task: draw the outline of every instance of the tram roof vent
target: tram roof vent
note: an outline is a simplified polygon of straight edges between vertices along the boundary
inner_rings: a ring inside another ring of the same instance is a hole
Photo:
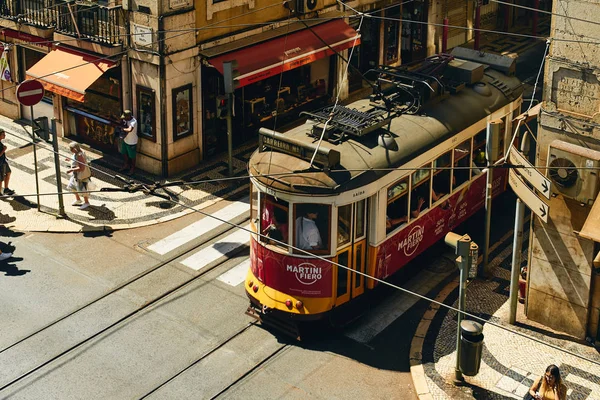
[[[313,130],[315,135],[321,132],[323,127],[327,124],[327,132],[338,132],[342,134],[347,134],[352,136],[361,137],[368,134],[389,123],[391,117],[389,112],[385,109],[374,107],[363,111],[338,105],[334,107],[326,107],[315,112],[302,112],[301,115],[306,115],[318,123]]]

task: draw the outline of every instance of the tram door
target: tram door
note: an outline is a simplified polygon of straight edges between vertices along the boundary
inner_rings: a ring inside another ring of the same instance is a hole
[[[355,273],[354,271],[365,272],[366,259],[367,255],[367,226],[366,222],[367,202],[365,199],[355,203],[343,206],[338,208],[337,229],[337,246],[335,262],[348,268],[335,266],[336,274],[335,286],[336,298],[336,306],[344,303],[364,292],[365,279],[363,275]]]

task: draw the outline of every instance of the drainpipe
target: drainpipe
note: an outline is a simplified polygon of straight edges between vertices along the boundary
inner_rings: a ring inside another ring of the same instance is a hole
[[[159,67],[159,82],[160,92],[159,96],[160,110],[161,144],[161,173],[163,178],[168,177],[168,147],[167,118],[166,119],[167,113],[166,78],[166,68],[164,56],[165,45],[164,40],[165,38],[163,16],[161,14],[158,19],[158,28],[159,32],[158,39]]]

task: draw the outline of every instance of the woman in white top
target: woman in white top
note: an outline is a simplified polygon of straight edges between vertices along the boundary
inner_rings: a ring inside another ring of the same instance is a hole
[[[72,153],[71,157],[65,159],[71,162],[70,167],[67,171],[67,173],[72,174],[67,188],[74,192],[76,199],[71,205],[79,206],[79,209],[84,210],[90,206],[89,199],[89,195],[85,193],[88,189],[88,183],[90,182],[91,172],[84,153],[77,142],[71,142],[69,146],[70,150]],[[78,192],[85,192],[82,194],[84,201],[82,202]]]

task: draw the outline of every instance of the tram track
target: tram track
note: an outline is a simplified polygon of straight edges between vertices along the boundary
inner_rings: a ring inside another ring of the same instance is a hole
[[[228,260],[210,263],[194,276],[155,296],[150,300],[145,301],[143,305],[137,307],[109,325],[71,346],[5,383],[0,383],[0,392],[7,390],[35,373],[70,354],[104,334],[108,334],[139,315],[189,287],[217,268],[222,267]],[[206,238],[154,265],[122,283],[116,287],[69,313],[58,318],[50,323],[0,350],[0,355],[56,325],[109,297],[139,281],[143,278],[157,272],[163,268],[169,266],[174,262],[199,249],[218,238],[238,228],[235,225],[210,235]],[[232,256],[243,250],[243,246],[227,256]],[[246,223],[250,220],[246,217],[242,223]]]
[[[143,399],[152,398],[154,394],[159,396],[159,391],[177,378],[194,368],[231,342],[252,328],[259,329],[265,329],[256,321],[252,321],[220,343],[207,351],[184,368],[179,371],[153,388],[152,390],[138,398]],[[274,357],[279,354],[284,350],[292,346],[290,343],[280,345],[274,350],[264,357],[251,368],[242,373],[217,393],[209,398],[215,399],[225,393],[245,378],[257,370]]]

